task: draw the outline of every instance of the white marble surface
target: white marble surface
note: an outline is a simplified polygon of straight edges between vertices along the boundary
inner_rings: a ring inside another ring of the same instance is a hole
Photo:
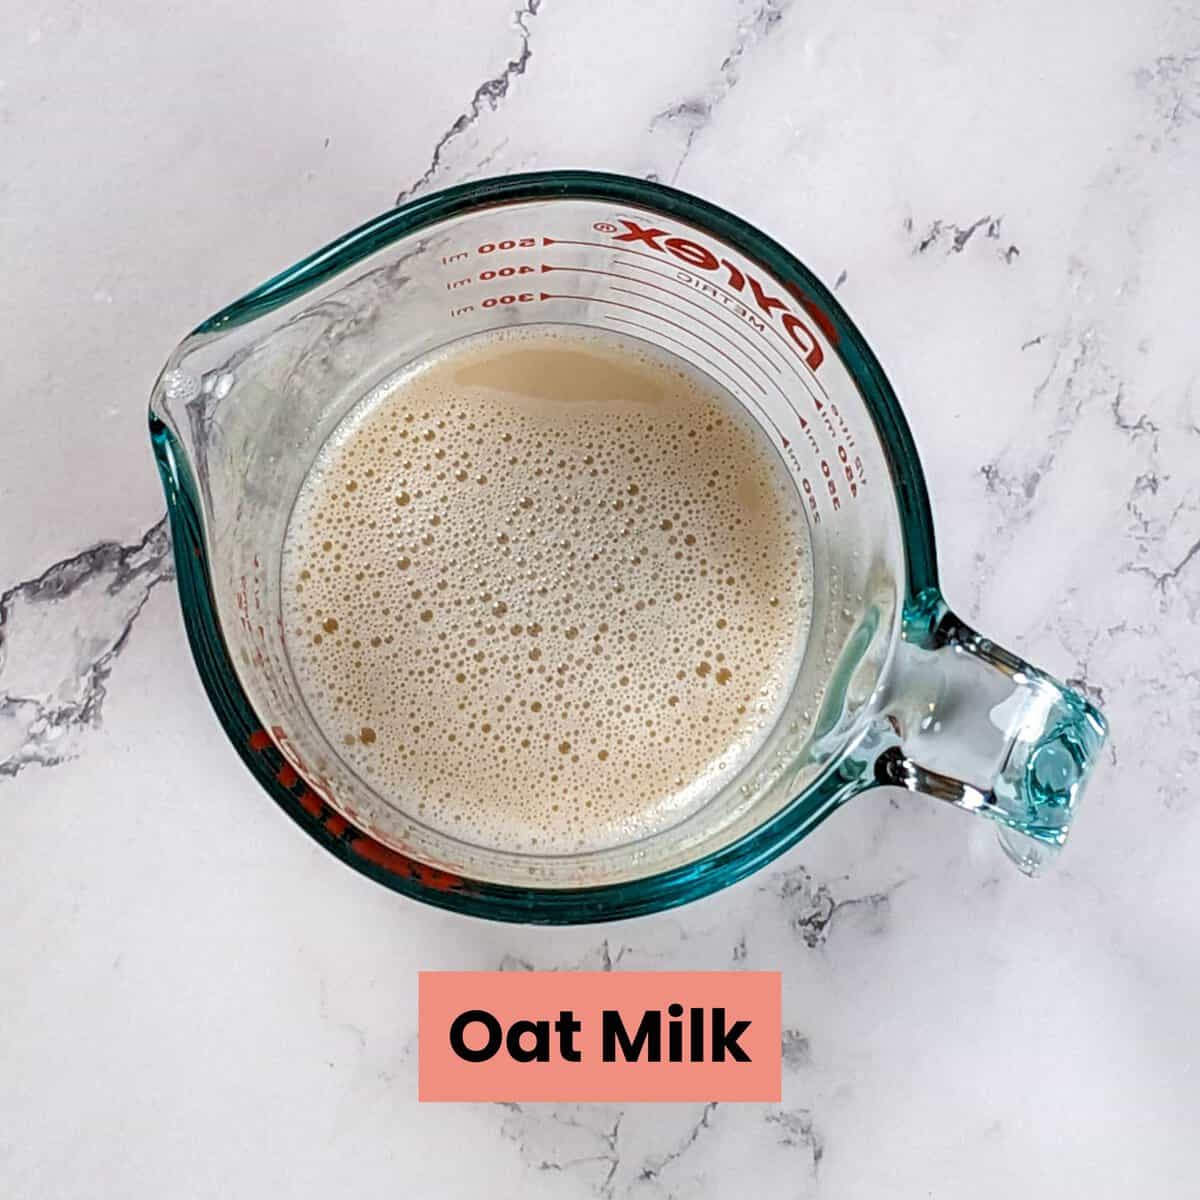
[[[1200,339],[1196,332],[1200,250],[1200,9],[1193,0],[926,0],[887,4],[804,0],[455,3],[156,4],[7,0],[0,29],[0,808],[5,828],[0,903],[0,1193],[6,1197],[320,1196],[659,1197],[1190,1197],[1200,1192],[1200,1074],[1194,1025],[1200,1001]],[[459,919],[402,900],[337,864],[261,795],[220,732],[192,668],[157,521],[163,508],[145,436],[144,398],[161,362],[184,330],[285,263],[406,194],[490,172],[580,164],[659,176],[740,212],[791,246],[831,283],[869,336],[902,396],[928,471],[948,597],[981,629],[1102,699],[1115,731],[1069,850],[1056,874],[1032,884],[1007,867],[985,825],[905,794],[852,805],[771,869],[692,908],[621,925],[549,933]],[[784,971],[786,1063],[782,1106],[418,1106],[415,1097],[415,972],[528,964],[544,967],[760,967]]]

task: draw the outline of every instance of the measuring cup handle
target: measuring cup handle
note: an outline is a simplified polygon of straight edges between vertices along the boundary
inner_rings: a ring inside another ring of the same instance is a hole
[[[873,734],[875,782],[934,796],[998,822],[1001,845],[1021,870],[1033,876],[1062,847],[1086,782],[1108,732],[1103,716],[1086,698],[983,637],[959,620],[939,598],[923,607],[921,621],[909,622]]]

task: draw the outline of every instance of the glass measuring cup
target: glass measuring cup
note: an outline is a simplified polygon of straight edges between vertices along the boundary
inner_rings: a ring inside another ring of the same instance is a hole
[[[885,784],[925,793],[993,820],[1006,852],[1030,874],[1063,845],[1083,787],[1105,736],[1104,720],[1088,700],[970,630],[948,608],[939,591],[928,499],[912,439],[892,390],[868,346],[827,289],[784,249],[734,216],[674,189],[618,176],[574,171],[530,174],[461,185],[384,214],[293,266],[202,324],[173,352],[151,395],[151,437],[168,502],[183,613],[196,663],[221,723],[258,781],[313,837],[352,866],[400,892],[459,911],[500,919],[554,923],[610,919],[667,908],[723,887],[772,860],[852,796]],[[281,613],[280,556],[291,508],[318,450],[357,401],[405,365],[452,340],[495,328],[534,323],[579,324],[635,335],[683,358],[724,386],[771,438],[786,462],[808,521],[815,581],[808,643],[786,711],[742,773],[698,810],[670,829],[610,850],[560,855],[519,854],[450,837],[425,825],[400,797],[380,794],[347,764],[309,712],[288,658]]]

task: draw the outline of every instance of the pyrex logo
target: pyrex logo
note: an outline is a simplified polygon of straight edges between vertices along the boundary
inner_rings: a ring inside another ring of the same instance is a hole
[[[644,245],[660,254],[669,254],[690,267],[704,271],[725,273],[729,288],[742,295],[748,290],[760,310],[784,329],[801,354],[804,362],[815,372],[824,360],[823,351],[813,330],[789,308],[784,300],[767,292],[760,280],[742,270],[727,259],[718,257],[712,250],[693,240],[672,235],[666,230],[654,227],[646,228],[631,220],[617,218],[627,232],[613,234],[613,241]],[[802,297],[798,297],[800,303],[831,340],[835,340],[834,333],[823,313],[813,313]]]

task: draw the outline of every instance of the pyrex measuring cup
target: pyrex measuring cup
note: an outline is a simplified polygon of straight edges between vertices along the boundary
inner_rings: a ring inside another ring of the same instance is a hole
[[[899,405],[876,359],[829,291],[784,249],[734,216],[678,191],[643,181],[589,172],[553,172],[464,184],[389,212],[298,263],[202,324],[174,351],[152,394],[150,431],[168,501],[184,617],[197,665],[222,724],[260,784],[310,834],[349,864],[402,893],[478,916],[537,922],[597,921],[669,907],[729,884],[774,858],[851,797],[885,784],[922,792],[993,820],[1009,855],[1030,874],[1064,843],[1082,788],[1106,733],[1102,717],[1084,698],[970,630],[947,608],[938,587],[930,512],[919,463]],[[549,322],[621,330],[671,351],[722,384],[764,429],[786,461],[808,520],[815,582],[808,645],[785,713],[741,775],[673,828],[613,849],[575,854],[519,854],[450,837],[423,824],[405,797],[380,794],[348,765],[309,713],[288,658],[281,615],[280,556],[289,513],[318,449],[357,400],[410,361],[455,339],[497,327]]]

